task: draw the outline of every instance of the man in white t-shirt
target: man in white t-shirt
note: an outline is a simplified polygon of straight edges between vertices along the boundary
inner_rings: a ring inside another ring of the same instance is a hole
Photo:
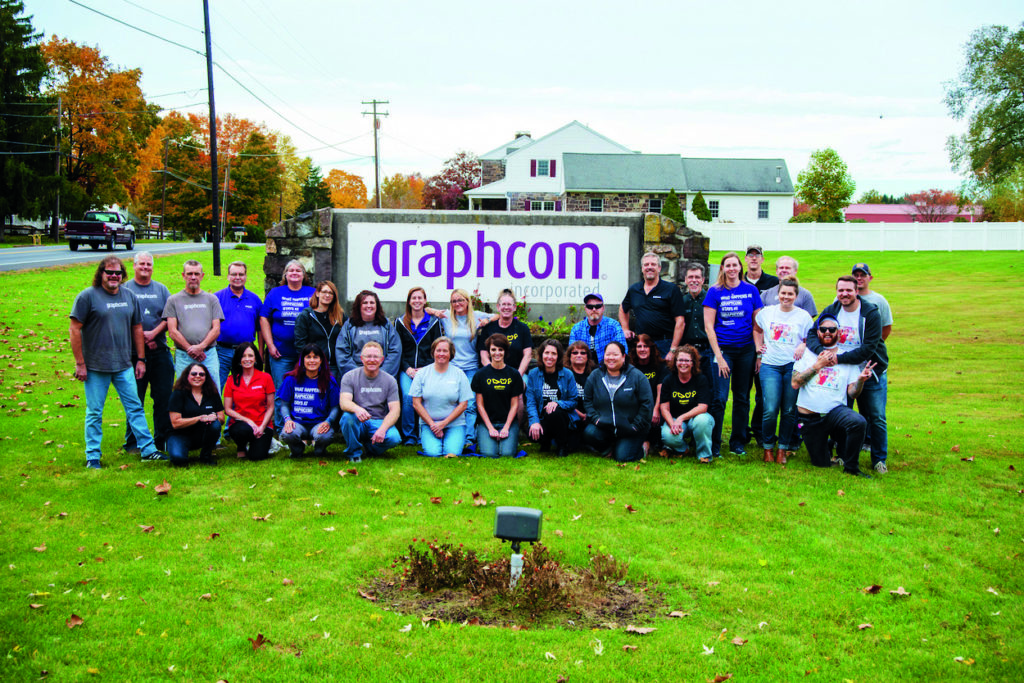
[[[865,380],[871,377],[875,363],[868,361],[862,371],[857,365],[839,364],[835,361],[840,352],[837,341],[840,333],[840,323],[835,317],[823,316],[818,320],[816,333],[823,349],[817,354],[809,350],[793,365],[792,386],[799,391],[797,402],[798,418],[803,424],[802,433],[812,464],[818,467],[831,467],[831,450],[827,442],[831,436],[836,442],[837,456],[842,463],[847,474],[871,478],[860,470],[858,460],[867,424],[866,419],[847,406],[847,399],[856,397],[862,390]]]

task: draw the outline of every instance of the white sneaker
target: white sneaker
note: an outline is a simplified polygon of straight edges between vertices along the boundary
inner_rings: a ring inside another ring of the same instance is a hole
[[[278,452],[284,449],[284,445],[280,441],[273,437],[268,452],[268,453],[273,454]]]
[[[882,474],[887,474],[888,470],[885,462],[879,461],[874,465],[874,469],[877,473]]]

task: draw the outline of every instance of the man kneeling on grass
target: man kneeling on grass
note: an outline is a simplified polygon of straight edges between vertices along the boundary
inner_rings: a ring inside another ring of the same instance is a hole
[[[368,341],[361,349],[361,366],[346,372],[340,383],[340,408],[344,413],[341,419],[340,430],[346,444],[346,454],[353,463],[361,462],[363,451],[376,456],[401,443],[401,437],[395,425],[401,416],[401,399],[397,381],[389,374],[380,370],[385,356],[381,345],[374,341]]]
[[[875,364],[869,361],[862,371],[857,365],[836,364],[839,327],[836,318],[825,315],[818,319],[817,335],[823,349],[818,355],[808,349],[794,365],[792,376],[792,387],[798,390],[797,409],[803,425],[802,433],[812,464],[817,467],[828,467],[832,465],[831,450],[828,443],[830,437],[837,441],[837,456],[847,474],[871,478],[860,470],[858,460],[860,450],[865,435],[866,419],[847,407],[847,398],[856,398],[860,393]]]

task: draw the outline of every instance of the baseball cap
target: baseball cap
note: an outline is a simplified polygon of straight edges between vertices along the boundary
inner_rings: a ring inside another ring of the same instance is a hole
[[[748,254],[754,252],[762,256],[763,256],[763,248],[759,245],[751,245],[747,247],[745,254]]]
[[[864,263],[856,263],[852,269],[851,274],[855,274],[859,271],[862,271],[866,274],[870,276],[871,272],[868,264]]]
[[[585,304],[592,300],[596,300],[604,303],[603,297],[598,293],[588,293],[583,300]]]

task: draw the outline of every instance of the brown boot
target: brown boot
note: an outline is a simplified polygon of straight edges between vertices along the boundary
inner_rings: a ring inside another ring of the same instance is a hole
[[[776,463],[782,465],[788,464],[787,463],[788,456],[794,455],[792,451],[786,451],[781,448],[777,450]]]
[[[764,451],[764,463],[770,463],[774,462],[775,454],[774,450],[770,448],[766,448]]]

